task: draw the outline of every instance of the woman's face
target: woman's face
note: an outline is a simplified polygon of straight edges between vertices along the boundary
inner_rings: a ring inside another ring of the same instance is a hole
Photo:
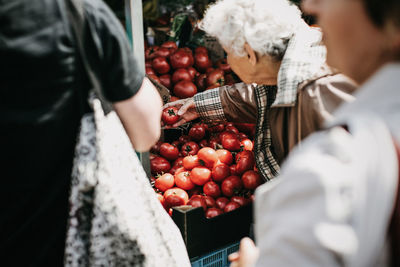
[[[225,49],[225,50],[227,54],[227,61],[229,65],[230,65],[233,72],[239,76],[242,81],[246,83],[250,83],[254,82],[252,79],[254,71],[254,66],[250,64],[249,60],[247,56],[238,56],[231,52],[227,49]]]
[[[367,79],[379,68],[388,61],[392,60],[388,54],[388,41],[386,33],[381,29],[374,25],[368,16],[363,4],[362,0],[303,0],[302,5],[303,11],[317,17],[318,24],[322,28],[324,35],[323,40],[328,52],[327,57],[328,64],[338,69],[361,84]]]
[[[238,56],[225,47],[224,49],[227,54],[227,61],[231,68],[240,78],[243,82],[248,84],[253,83],[269,85],[277,85],[277,78],[280,65],[280,62],[277,62],[267,55],[265,55],[262,57],[257,56],[255,52],[249,47],[247,52],[250,54],[243,56]]]

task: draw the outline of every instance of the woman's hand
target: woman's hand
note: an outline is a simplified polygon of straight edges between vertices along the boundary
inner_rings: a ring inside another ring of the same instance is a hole
[[[179,109],[178,114],[180,118],[176,123],[171,126],[165,126],[165,128],[177,127],[193,120],[199,117],[199,115],[196,110],[195,108],[194,99],[192,98],[185,98],[187,99],[182,99],[172,102],[168,103],[163,106],[163,109],[174,106],[178,108]]]
[[[252,240],[250,238],[246,237],[241,240],[240,244],[239,251],[231,254],[228,257],[229,261],[231,262],[230,267],[253,267],[255,264],[257,260],[259,255],[259,251]]]

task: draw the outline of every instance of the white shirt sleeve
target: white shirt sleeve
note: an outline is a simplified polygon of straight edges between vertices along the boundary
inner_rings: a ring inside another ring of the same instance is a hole
[[[371,140],[376,140],[376,136],[358,137],[356,143],[354,137],[340,127],[326,132],[315,134],[306,140],[301,148],[295,150],[283,166],[281,175],[274,181],[263,185],[257,189],[255,205],[255,235],[256,243],[260,250],[260,255],[256,266],[308,266],[374,266],[384,249],[386,230],[391,211],[394,194],[397,183],[396,167],[393,156],[390,152],[391,140],[385,137],[383,143],[375,142],[369,151],[360,150],[359,143],[368,144]],[[374,169],[375,165],[379,166],[380,162],[369,162],[370,158],[376,160],[376,149],[389,149],[388,158],[382,159],[390,170],[386,174]],[[376,178],[376,172],[386,177],[381,177],[382,181]]]

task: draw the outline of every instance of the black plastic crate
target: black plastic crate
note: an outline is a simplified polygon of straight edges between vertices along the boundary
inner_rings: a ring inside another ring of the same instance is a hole
[[[190,206],[183,206],[174,208],[172,218],[180,230],[182,234],[188,252],[189,258],[199,257],[200,256],[220,248],[239,241],[243,237],[248,236],[252,237],[252,228],[253,220],[252,203],[227,213],[217,216],[213,218],[207,219],[202,208],[193,208]]]

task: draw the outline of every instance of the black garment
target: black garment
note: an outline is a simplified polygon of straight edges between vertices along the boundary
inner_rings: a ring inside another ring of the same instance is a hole
[[[63,0],[0,0],[0,149],[1,153],[0,188],[0,266],[62,266],[68,208],[68,197],[72,162],[81,113],[77,90],[81,90],[83,98],[87,96],[88,84],[84,76],[83,68],[76,56],[77,49],[74,43]],[[138,70],[124,31],[119,22],[105,4],[99,0],[85,0],[85,8],[96,43],[90,50],[97,54],[99,58],[98,71],[102,79],[104,94],[109,101],[114,102],[126,99],[132,96],[139,90],[144,74]]]

